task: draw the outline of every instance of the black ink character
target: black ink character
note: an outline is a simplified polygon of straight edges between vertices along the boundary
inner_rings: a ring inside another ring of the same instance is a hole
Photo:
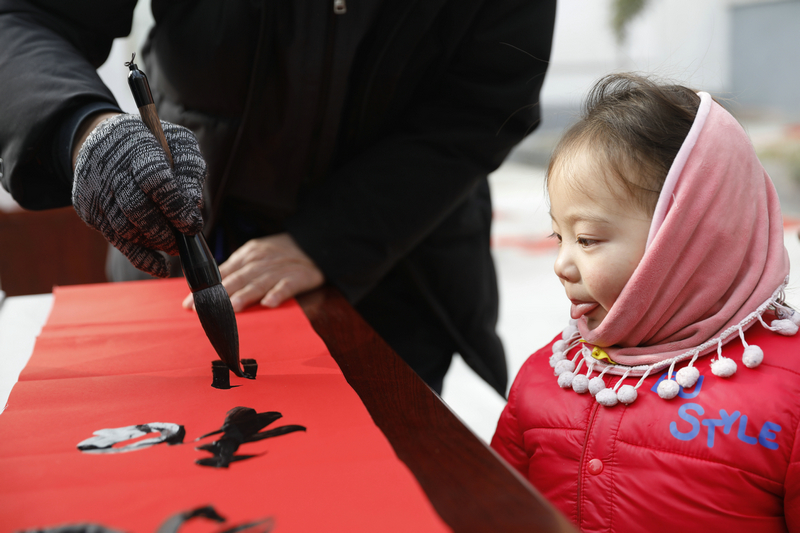
[[[229,389],[238,386],[231,386],[230,381],[230,370],[225,362],[215,359],[212,363],[212,387],[219,389]],[[248,379],[255,379],[257,373],[258,365],[256,359],[242,359],[241,363],[244,369],[243,376]]]
[[[124,533],[122,531],[105,527],[101,525],[88,523],[82,523],[80,524],[72,524],[59,526],[21,530],[16,533]]]
[[[218,468],[227,468],[230,463],[255,457],[257,455],[235,455],[235,453],[242,444],[279,436],[298,431],[306,431],[305,427],[297,425],[286,425],[262,432],[261,430],[283,416],[278,412],[269,412],[257,413],[254,409],[240,406],[232,409],[227,413],[224,423],[220,429],[202,436],[195,440],[200,440],[212,435],[223,433],[221,437],[215,441],[196,448],[212,453],[213,457],[196,460],[196,463],[203,466],[212,466]]]
[[[230,371],[225,362],[220,360],[214,360],[212,363],[212,375],[213,379],[212,383],[212,387],[219,389],[231,389],[230,380]]]
[[[209,519],[222,524],[226,519],[217,513],[213,506],[205,506],[189,511],[179,513],[171,517],[160,526],[156,533],[177,533],[184,522],[199,517]],[[274,528],[274,522],[273,518],[269,517],[251,522],[237,525],[226,529],[217,533],[268,533]]]
[[[226,519],[222,516],[211,506],[206,506],[179,513],[174,515],[165,521],[155,533],[177,533],[184,523],[195,518],[205,518],[222,524]],[[58,526],[54,527],[27,529],[18,533],[122,533],[121,531],[96,524],[84,523]],[[274,518],[268,517],[250,522],[236,525],[216,533],[270,533],[274,527]]]
[[[182,444],[185,436],[184,426],[171,423],[154,422],[146,424],[97,430],[92,434],[96,435],[79,443],[77,447],[81,452],[94,454],[109,453],[121,453],[139,450],[164,442],[169,445]],[[132,442],[127,445],[115,448],[113,445],[142,437],[152,433],[159,433],[159,436]]]
[[[258,366],[256,359],[241,359],[241,362],[243,369],[244,376],[249,379],[255,379],[257,374]]]

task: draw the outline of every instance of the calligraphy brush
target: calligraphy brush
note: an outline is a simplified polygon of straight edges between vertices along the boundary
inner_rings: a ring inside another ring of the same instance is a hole
[[[221,276],[216,262],[201,232],[193,236],[187,236],[173,227],[172,230],[177,243],[183,272],[193,296],[196,311],[202,326],[208,338],[221,360],[239,377],[244,377],[240,364],[238,330],[235,316],[229,296],[221,282]],[[143,121],[162,146],[171,168],[173,167],[173,159],[157,114],[147,78],[134,62],[135,54],[133,54],[130,62],[124,64],[129,67],[128,82]]]

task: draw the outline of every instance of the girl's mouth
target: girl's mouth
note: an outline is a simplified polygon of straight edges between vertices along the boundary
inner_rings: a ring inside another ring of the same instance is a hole
[[[599,305],[598,303],[594,302],[588,302],[572,301],[570,312],[571,319],[578,319],[583,316],[588,314],[595,310]]]

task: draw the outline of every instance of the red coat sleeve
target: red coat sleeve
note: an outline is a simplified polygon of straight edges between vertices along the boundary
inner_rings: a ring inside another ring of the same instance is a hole
[[[795,432],[794,444],[784,484],[785,489],[784,502],[784,510],[786,523],[789,531],[800,531],[800,429],[800,424]]]
[[[519,388],[523,371],[521,370],[510,390],[508,402],[501,414],[495,433],[491,441],[491,447],[504,459],[528,480],[528,474],[529,458],[525,450],[523,435],[516,414],[516,410]]]

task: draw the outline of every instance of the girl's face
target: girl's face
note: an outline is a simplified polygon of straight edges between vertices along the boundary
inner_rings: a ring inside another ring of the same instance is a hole
[[[559,252],[554,267],[571,303],[571,317],[575,319],[585,316],[590,330],[599,326],[610,310],[643,256],[648,235],[652,214],[637,206],[623,186],[614,177],[598,174],[597,165],[590,165],[589,156],[573,157],[569,164],[552,170],[548,180],[553,235],[559,240]]]

